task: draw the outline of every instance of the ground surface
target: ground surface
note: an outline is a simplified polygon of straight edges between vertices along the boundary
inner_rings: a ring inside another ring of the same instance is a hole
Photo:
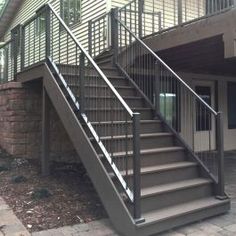
[[[226,190],[231,199],[231,211],[226,214],[215,217],[209,219],[172,230],[158,235],[159,236],[236,236],[236,152],[227,154],[225,160]],[[14,201],[8,198],[9,203],[14,208],[23,210],[36,209],[52,210],[51,207],[57,207],[64,212],[63,206],[73,213],[73,208],[68,208],[71,200],[62,203],[62,206],[55,201],[61,195],[57,193],[56,189],[60,189],[60,193],[64,188],[68,193],[69,199],[76,194],[80,194],[79,190],[84,183],[83,178],[87,179],[87,177],[79,177],[76,175],[84,175],[82,170],[65,175],[61,169],[57,174],[51,177],[48,183],[52,181],[54,183],[52,189],[50,189],[54,194],[48,199],[37,201],[34,200],[30,205],[32,207],[22,206],[16,202],[16,196]],[[51,229],[32,233],[32,236],[89,236],[93,235],[100,236],[117,236],[119,235],[114,229],[108,219],[104,219],[97,221],[92,221],[88,223],[75,223],[68,221],[69,223],[74,225],[61,227],[59,226],[67,222],[63,221],[57,224],[54,229]],[[0,172],[0,195],[8,196],[9,197],[12,190],[9,190],[9,188],[20,188],[20,185],[17,185],[10,183],[12,174],[20,171],[27,170],[26,166],[30,165],[30,172],[35,168],[34,177],[40,179],[36,181],[43,181],[39,186],[47,186],[49,189],[49,185],[45,185],[46,179],[39,178],[38,169],[31,166],[31,164],[24,164],[23,167],[14,169],[8,172]],[[14,214],[4,210],[7,206],[0,200],[0,222],[9,219],[18,220],[14,216]],[[87,212],[84,219],[88,218],[89,220],[98,218],[102,216],[101,212],[104,212],[101,206],[98,205],[97,210],[97,215],[93,218],[87,215],[94,216],[93,211],[94,207],[83,208],[83,213]],[[11,232],[18,229],[14,225],[18,224],[19,230],[23,230],[19,223],[13,225],[11,220],[11,225],[3,227],[3,231],[1,231],[1,223],[0,226],[0,236],[10,236],[14,235],[10,233],[4,234],[1,232]],[[38,219],[42,217],[52,222],[57,222],[55,217],[60,211],[55,210],[53,214],[49,211],[41,215]],[[98,203],[96,194],[91,185],[91,191],[94,195],[93,205]],[[7,194],[1,191],[3,188],[2,184],[5,185],[9,186],[4,188],[8,189]],[[24,197],[26,202],[32,202],[31,198],[27,197]],[[27,215],[23,213],[16,213],[19,217]],[[68,181],[73,179],[78,180],[73,184]],[[29,216],[31,217],[26,217],[26,222],[31,219],[34,215]],[[27,236],[28,234],[13,234],[19,236]],[[32,227],[31,231],[36,231],[38,227]],[[78,216],[81,208],[74,214]],[[22,191],[22,195],[24,195],[23,187],[21,183]],[[5,161],[0,157],[0,163]],[[66,175],[72,176],[68,180]],[[84,190],[81,195],[85,197]],[[22,202],[20,195],[19,197],[19,202]],[[48,224],[41,224],[46,227]],[[81,181],[79,186],[77,181]],[[12,192],[17,193],[17,189]],[[68,198],[63,197],[63,201]],[[79,196],[76,201],[80,200]],[[2,180],[4,176],[5,182]],[[31,181],[28,180],[29,185]],[[52,202],[54,198],[55,203]],[[29,192],[33,190],[30,189]]]
[[[231,210],[226,214],[215,217],[199,222],[175,229],[158,235],[159,236],[236,236],[236,152],[226,153],[225,165],[226,191],[231,199]],[[106,236],[117,236],[119,235],[113,228],[111,224],[108,220],[103,220],[85,224],[75,225],[71,227],[66,227],[35,233],[33,233],[33,236],[89,236],[93,235]]]
[[[19,159],[15,159],[1,151],[0,154],[0,194],[6,202],[13,210],[16,215],[30,232],[61,227],[67,225],[74,225],[80,223],[86,223],[106,217],[106,214],[94,189],[83,167],[79,165],[70,165],[54,164],[52,175],[48,177],[43,177],[40,175],[39,164],[34,161],[28,161]]]

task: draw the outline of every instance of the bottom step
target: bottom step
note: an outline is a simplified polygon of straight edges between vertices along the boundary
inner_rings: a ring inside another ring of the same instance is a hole
[[[162,232],[166,230],[170,230],[172,228],[194,222],[224,213],[226,213],[230,208],[230,199],[223,200],[219,200],[213,197],[205,198],[198,200],[170,207],[167,207],[163,209],[145,213],[143,216],[145,218],[145,222],[137,225],[137,235],[144,236]]]

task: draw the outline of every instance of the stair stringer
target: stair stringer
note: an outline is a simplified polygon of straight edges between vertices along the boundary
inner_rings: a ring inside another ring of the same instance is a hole
[[[79,121],[67,100],[53,75],[47,65],[45,63],[45,69],[43,79],[43,85],[48,94],[48,95],[62,122],[76,150],[76,151],[85,167],[94,186],[97,191],[114,227],[121,233],[128,236],[136,236],[136,225],[131,215],[120,196],[101,161],[98,156],[94,148],[90,142]]]

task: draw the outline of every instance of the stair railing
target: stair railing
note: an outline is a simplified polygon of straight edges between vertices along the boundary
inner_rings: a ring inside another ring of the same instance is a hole
[[[207,174],[213,179],[216,184],[216,192],[219,197],[225,196],[224,189],[224,175],[223,170],[224,166],[223,157],[223,129],[222,112],[217,112],[211,107],[212,103],[210,96],[210,91],[202,91],[209,92],[209,96],[201,97],[189,86],[159,57],[141,40],[118,18],[112,18],[116,23],[118,45],[114,48],[119,51],[117,51],[115,59],[117,66],[121,71],[139,90],[149,102],[153,108],[154,112],[157,117],[161,117],[172,132],[174,132],[181,142],[189,151],[194,159],[197,160]],[[201,87],[198,92],[201,94]]]
[[[9,82],[9,81],[13,80],[13,73],[14,63],[12,59],[13,47],[12,40],[7,41],[7,42],[0,46],[0,84],[3,83]]]
[[[111,45],[111,30],[110,13],[107,13],[95,19],[90,20],[88,23],[88,46],[89,54],[93,57],[94,57],[109,49]]]
[[[43,62],[49,58],[57,68],[60,75],[60,82],[69,96],[75,110],[75,112],[79,111],[80,116],[89,133],[89,138],[102,161],[105,160],[104,166],[106,169],[108,162],[109,170],[111,169],[116,183],[121,186],[117,190],[125,193],[126,197],[133,207],[133,217],[138,222],[141,218],[140,194],[141,196],[140,182],[140,114],[132,111],[108,79],[74,35],[59,15],[50,4],[46,4],[37,11],[35,15],[22,25],[20,35],[22,35],[21,42],[21,71],[26,69],[40,62]]]

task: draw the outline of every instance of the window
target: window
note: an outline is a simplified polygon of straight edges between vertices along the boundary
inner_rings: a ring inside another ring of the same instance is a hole
[[[81,18],[81,1],[83,0],[62,0],[61,3],[61,15],[63,19],[68,26],[71,26],[79,22],[80,22]]]
[[[211,116],[210,114],[205,107],[201,103],[197,101],[196,104],[196,130],[199,131],[206,131],[211,130]],[[196,92],[210,107],[211,105],[211,87],[205,86],[196,86]]]
[[[160,99],[160,111],[163,116],[164,116],[168,123],[169,124],[178,132],[182,131],[181,130],[180,117],[180,100],[179,91],[177,85],[178,84],[171,83],[171,78],[167,81],[164,81],[163,83],[163,87],[161,88]]]
[[[37,19],[35,22],[36,22],[36,34],[38,35],[44,32],[45,32],[46,26],[46,18],[45,13],[43,14],[41,14]]]
[[[236,129],[236,102],[235,104],[236,98],[236,82],[228,82],[227,87],[227,94],[228,116],[228,129]]]

